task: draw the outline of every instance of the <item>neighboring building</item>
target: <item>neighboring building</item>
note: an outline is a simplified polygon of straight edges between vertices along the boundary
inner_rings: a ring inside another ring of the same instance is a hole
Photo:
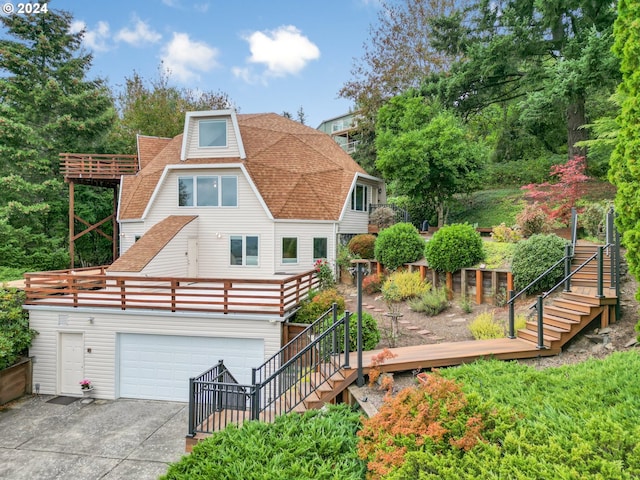
[[[33,378],[43,394],[80,395],[79,380],[92,379],[95,397],[109,399],[123,397],[187,401],[188,378],[201,373],[222,359],[240,382],[250,383],[251,370],[278,351],[283,341],[282,325],[314,284],[314,261],[323,257],[334,265],[340,237],[368,232],[368,205],[386,202],[383,180],[370,176],[326,134],[274,114],[239,115],[230,110],[187,113],[184,133],[174,138],[138,137],[138,172],[121,178],[117,217],[119,229],[120,257],[98,274],[76,271],[27,274],[27,305],[31,326],[39,332],[29,352],[35,358]],[[96,156],[73,156],[75,162],[93,172],[101,168]],[[89,177],[66,165],[65,170],[88,182]]]
[[[322,122],[317,129],[331,136],[337,144],[341,146],[349,155],[356,151],[358,141],[353,138],[357,125],[357,113],[352,112]]]

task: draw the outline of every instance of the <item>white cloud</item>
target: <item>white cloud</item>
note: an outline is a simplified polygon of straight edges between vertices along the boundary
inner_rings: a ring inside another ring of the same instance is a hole
[[[87,27],[86,23],[82,21],[73,21],[70,26],[69,31],[71,34],[78,33],[84,30],[85,32],[83,36],[83,44],[90,49],[97,51],[106,51],[110,48],[107,42],[110,37],[110,28],[108,22],[104,21],[99,21],[95,29],[91,30]]]
[[[210,4],[208,3],[197,3],[193,5],[194,10],[201,13],[205,13],[209,10],[210,6]]]
[[[280,77],[290,74],[298,74],[311,61],[320,58],[320,49],[305,36],[295,26],[280,26],[278,29],[264,32],[258,31],[244,38],[249,44],[251,56],[248,60],[250,63],[261,64],[266,67],[265,76],[270,77]]]
[[[180,0],[161,0],[163,1],[161,2],[170,7],[176,8],[180,6]]]
[[[203,42],[196,41],[192,41],[187,33],[174,33],[172,40],[164,47],[163,51],[162,60],[166,69],[181,82],[185,83],[193,79],[199,79],[198,72],[206,72],[218,66],[217,58],[219,51],[215,48]]]
[[[161,34],[151,29],[147,23],[137,18],[135,24],[135,29],[122,28],[115,36],[115,40],[125,42],[133,46],[139,46],[146,43],[157,43],[161,38]]]

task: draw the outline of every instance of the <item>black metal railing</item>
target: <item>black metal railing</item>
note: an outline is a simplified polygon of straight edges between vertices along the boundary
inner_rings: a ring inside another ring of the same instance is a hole
[[[614,212],[612,208],[608,213],[606,222],[607,230],[606,234],[607,244],[603,246],[598,246],[597,251],[576,268],[570,268],[574,257],[577,240],[577,218],[576,210],[572,208],[571,229],[571,244],[566,246],[564,256],[516,294],[512,289],[508,293],[509,328],[508,337],[515,338],[515,301],[557,268],[560,264],[564,263],[564,277],[550,289],[537,297],[536,302],[529,307],[537,309],[537,348],[542,349],[546,348],[544,344],[543,324],[544,320],[544,300],[561,286],[564,286],[564,292],[571,292],[571,280],[580,271],[595,260],[597,269],[596,286],[596,298],[604,298],[604,255],[610,255],[610,288],[615,288],[619,298],[619,279],[620,275],[619,266],[619,235],[614,225]],[[620,308],[618,302],[616,309]]]
[[[197,377],[189,379],[189,432],[191,436],[201,432],[210,432],[222,428],[228,423],[234,423],[238,424],[250,418],[251,407],[254,394],[252,386],[240,385],[223,363],[221,359],[217,365]]]
[[[350,339],[349,335],[351,315],[348,311],[339,319],[336,303],[329,310],[259,367],[252,369],[252,385],[239,385],[221,361],[217,365],[198,377],[190,379],[189,422],[189,437],[199,433],[210,433],[224,428],[229,424],[240,424],[248,420],[270,421],[280,415],[293,411],[333,377],[342,369],[349,368]]]
[[[369,218],[377,210],[383,208],[387,208],[393,211],[394,215],[394,223],[409,222],[411,219],[408,211],[396,205],[392,204],[369,204]]]

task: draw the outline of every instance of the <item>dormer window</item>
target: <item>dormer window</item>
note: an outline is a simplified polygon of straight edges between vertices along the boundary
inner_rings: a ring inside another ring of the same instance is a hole
[[[198,125],[199,143],[199,147],[205,148],[208,147],[227,147],[227,121],[224,119],[209,119],[205,120],[199,120]]]

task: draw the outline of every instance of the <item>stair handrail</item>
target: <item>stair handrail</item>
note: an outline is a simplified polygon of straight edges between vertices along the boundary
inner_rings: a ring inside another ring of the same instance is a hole
[[[328,379],[341,369],[348,366],[349,350],[349,323],[351,312],[345,311],[344,315],[323,332],[318,335],[307,345],[282,365],[268,377],[260,380],[254,375],[253,383],[256,387],[254,392],[255,420],[265,416],[273,417],[291,412],[319,387],[328,382]],[[309,385],[302,385],[302,380],[314,374],[320,366],[324,367],[323,380],[313,386]],[[342,327],[344,341],[341,346],[337,340],[337,335]],[[340,361],[341,353],[344,353],[344,361]]]

